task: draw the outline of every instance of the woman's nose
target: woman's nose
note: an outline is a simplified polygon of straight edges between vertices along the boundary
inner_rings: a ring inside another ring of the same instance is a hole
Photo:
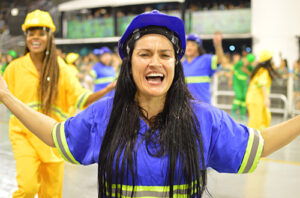
[[[149,65],[150,66],[162,66],[162,63],[161,65],[159,55],[153,55],[153,56]]]

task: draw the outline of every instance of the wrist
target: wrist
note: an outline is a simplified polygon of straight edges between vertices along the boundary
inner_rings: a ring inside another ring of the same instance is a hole
[[[6,92],[2,92],[0,95],[0,103],[2,103],[6,105],[8,104],[8,102],[12,100],[13,96],[9,91],[4,91]]]

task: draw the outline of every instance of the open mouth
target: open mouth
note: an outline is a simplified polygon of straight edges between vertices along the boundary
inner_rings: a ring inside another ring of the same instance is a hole
[[[40,47],[41,45],[41,43],[37,41],[34,41],[31,43],[33,47]]]
[[[159,73],[151,73],[147,75],[146,78],[147,81],[152,84],[156,84],[161,83],[164,79],[165,76],[163,74]]]

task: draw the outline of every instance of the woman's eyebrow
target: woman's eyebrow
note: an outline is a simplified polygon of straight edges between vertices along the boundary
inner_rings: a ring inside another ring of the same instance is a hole
[[[149,51],[149,52],[153,50],[146,48],[138,48],[135,50],[142,51]],[[172,51],[172,49],[160,49],[157,51],[161,52],[165,52]]]

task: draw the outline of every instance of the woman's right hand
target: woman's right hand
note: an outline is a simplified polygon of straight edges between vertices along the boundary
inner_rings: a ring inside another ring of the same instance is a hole
[[[114,89],[115,89],[117,81],[115,81],[111,82],[111,83],[107,85],[107,87],[110,91]]]
[[[3,100],[3,97],[8,94],[9,94],[8,86],[7,85],[5,81],[1,75],[0,73],[0,102],[4,101]]]
[[[270,98],[268,96],[266,99],[265,97],[265,102],[264,102],[266,107],[269,108],[270,108]]]

